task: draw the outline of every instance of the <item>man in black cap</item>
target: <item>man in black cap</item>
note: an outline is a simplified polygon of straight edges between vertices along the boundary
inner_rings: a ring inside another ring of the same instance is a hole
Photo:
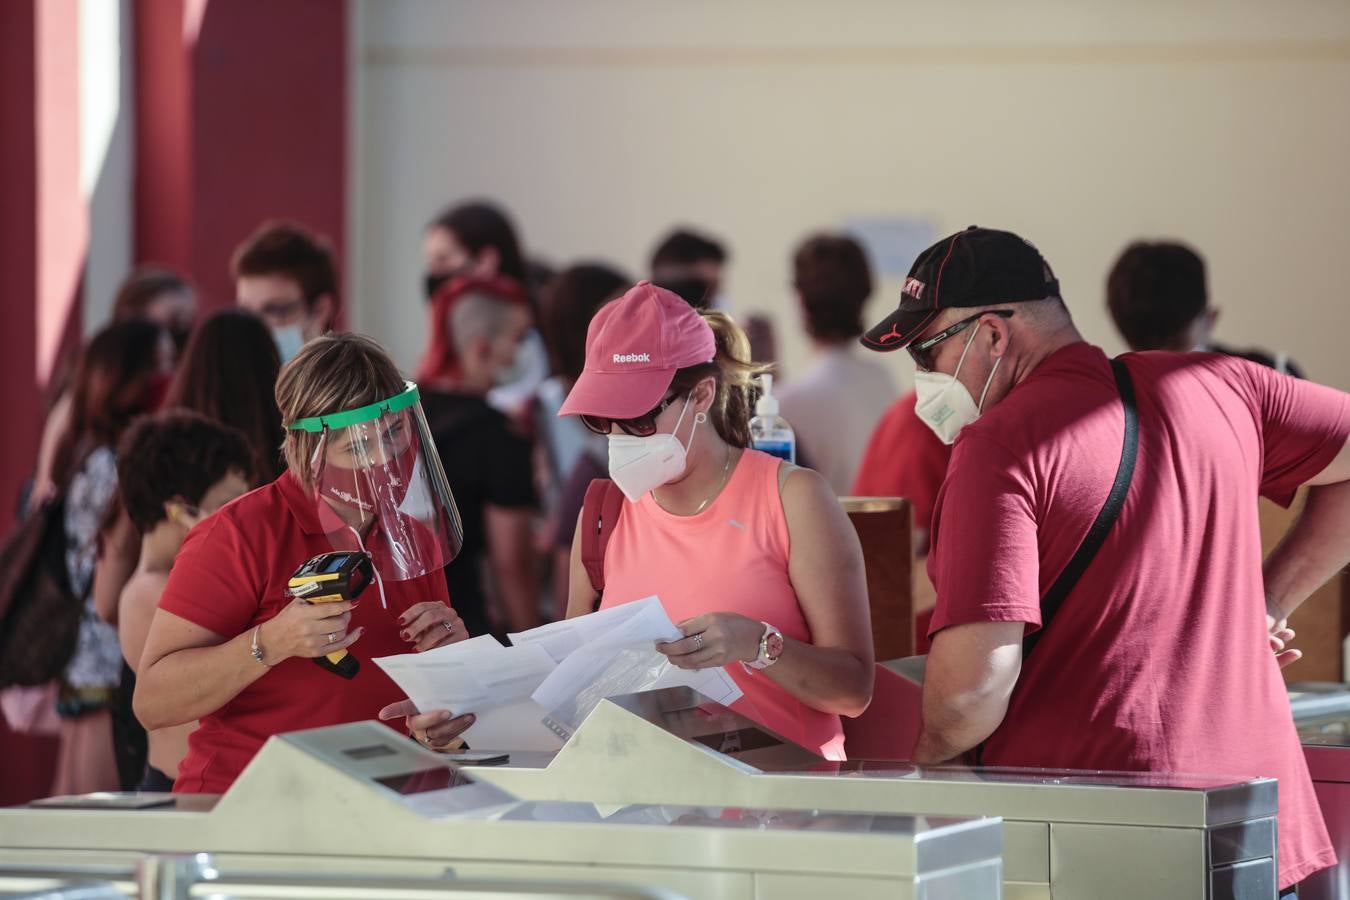
[[[954,450],[934,517],[929,568],[937,593],[916,762],[937,763],[970,753],[982,765],[1278,776],[1280,785],[1279,842],[1280,885],[1287,887],[1335,861],[1295,732],[1279,665],[1294,658],[1282,620],[1350,558],[1350,395],[1291,378],[1241,359],[1202,353],[1130,354],[1114,362],[1081,338],[1060,296],[1059,284],[1037,248],[1012,233],[974,227],[940,240],[914,262],[898,309],[861,339],[874,350],[908,349],[916,364],[917,414]],[[1257,518],[1258,494],[1287,505],[1300,485],[1315,485],[1299,523],[1263,567]]]

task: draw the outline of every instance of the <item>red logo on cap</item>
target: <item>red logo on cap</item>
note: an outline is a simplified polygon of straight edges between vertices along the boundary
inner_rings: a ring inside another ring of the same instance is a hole
[[[922,299],[922,295],[926,287],[924,283],[913,277],[908,277],[905,282],[903,288],[903,293],[913,296],[916,299]]]
[[[894,325],[891,332],[881,336],[878,340],[879,343],[886,343],[894,339],[897,340],[902,338],[904,336],[899,332],[898,323]]]

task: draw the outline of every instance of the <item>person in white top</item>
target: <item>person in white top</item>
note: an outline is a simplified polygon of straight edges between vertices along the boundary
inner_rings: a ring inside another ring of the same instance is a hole
[[[862,311],[872,290],[872,278],[865,253],[857,241],[843,235],[819,234],[808,237],[796,250],[793,258],[794,284],[802,309],[804,326],[813,343],[814,359],[808,370],[779,390],[780,413],[794,427],[800,461],[821,472],[837,495],[849,494],[866,445],[875,425],[899,392],[888,369],[853,352],[859,336],[863,331]]]

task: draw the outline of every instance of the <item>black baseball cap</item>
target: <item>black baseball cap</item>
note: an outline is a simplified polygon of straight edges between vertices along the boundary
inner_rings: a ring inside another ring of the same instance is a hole
[[[1059,284],[1047,262],[1031,243],[1011,232],[971,226],[937,242],[918,256],[906,278],[898,308],[860,338],[861,344],[872,350],[887,352],[906,348],[945,308],[968,308],[1040,300],[1059,296]]]

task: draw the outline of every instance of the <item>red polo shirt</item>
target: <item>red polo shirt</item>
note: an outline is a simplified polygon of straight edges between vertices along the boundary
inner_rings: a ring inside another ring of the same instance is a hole
[[[204,718],[189,740],[189,752],[178,770],[174,791],[218,793],[225,791],[270,735],[285,732],[375,718],[381,707],[405,697],[371,658],[410,652],[411,646],[400,638],[397,617],[412,604],[429,600],[448,602],[444,573],[438,571],[413,581],[384,581],[388,609],[382,608],[378,586],[370,585],[353,614],[350,628],[365,627],[365,633],[348,651],[361,663],[357,675],[349,681],[303,657],[281,661],[215,713]],[[275,482],[235,500],[190,533],[177,557],[159,607],[229,640],[276,616],[290,601],[286,583],[302,562],[334,548],[319,523],[315,499],[289,471]]]
[[[1335,861],[1296,734],[1285,686],[1267,640],[1257,496],[1288,505],[1298,487],[1328,466],[1350,436],[1350,396],[1242,360],[1213,354],[1140,353],[1123,356],[1135,384],[1139,411],[1139,456],[1125,505],[1104,546],[1023,666],[1003,722],[985,744],[983,762],[992,765],[1278,777],[1280,885],[1288,886]],[[992,621],[1027,623],[1031,632],[1040,627],[1040,599],[1069,560],[1104,503],[1121,457],[1123,410],[1106,356],[1097,347],[1077,342],[1054,353],[959,437],[937,505],[929,568],[938,592],[932,633],[957,624]]]

